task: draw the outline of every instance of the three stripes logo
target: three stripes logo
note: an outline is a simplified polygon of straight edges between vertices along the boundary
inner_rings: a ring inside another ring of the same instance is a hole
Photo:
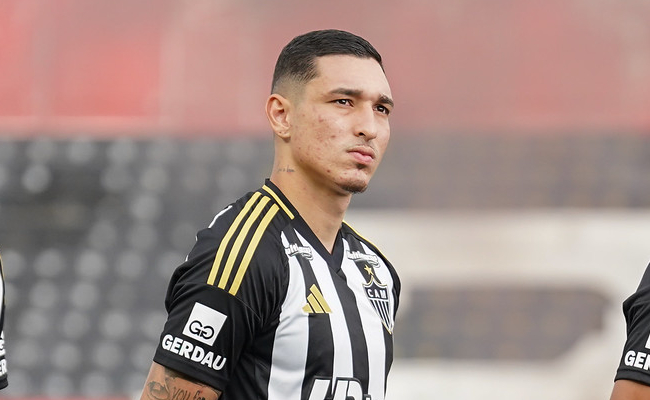
[[[310,293],[307,297],[307,304],[301,309],[308,314],[312,314],[331,313],[332,311],[327,303],[318,287],[314,283],[310,288]]]

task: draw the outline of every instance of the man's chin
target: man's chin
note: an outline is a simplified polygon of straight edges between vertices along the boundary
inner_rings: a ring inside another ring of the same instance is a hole
[[[368,187],[368,183],[364,181],[357,181],[355,182],[344,182],[343,184],[339,185],[341,189],[348,193],[352,194],[356,194],[363,193],[367,188]]]

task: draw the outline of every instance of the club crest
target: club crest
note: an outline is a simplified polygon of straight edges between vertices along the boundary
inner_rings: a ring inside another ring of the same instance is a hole
[[[373,275],[370,280],[367,284],[364,284],[364,291],[371,304],[382,321],[383,325],[391,335],[394,327],[394,320],[390,305],[390,294],[387,285],[378,284]]]

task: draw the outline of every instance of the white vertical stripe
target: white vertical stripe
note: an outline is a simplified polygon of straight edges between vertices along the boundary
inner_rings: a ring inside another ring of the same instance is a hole
[[[301,267],[295,257],[289,257],[290,276],[287,296],[283,304],[273,350],[272,362],[270,374],[268,400],[300,400],[302,385],[305,369],[309,339],[309,326],[308,317],[299,313],[305,302],[305,288],[304,279]],[[284,234],[281,235],[284,246],[288,248],[288,243]]]
[[[367,297],[364,291],[363,285],[367,283],[366,277],[360,272],[356,264],[351,260],[344,256],[342,264],[343,271],[347,278],[348,285],[355,295],[358,308],[368,349],[369,379],[369,385],[368,390],[373,399],[383,399],[384,397],[386,356],[384,338],[384,329],[381,319]],[[373,268],[377,276],[382,283],[388,285],[389,297],[392,293],[393,283],[389,272],[386,267],[380,259],[380,266]],[[344,241],[344,246],[345,255],[350,250],[347,241]],[[368,254],[374,254],[365,245],[364,252]],[[391,313],[394,306],[391,295]]]
[[[350,335],[341,303],[330,272],[330,268],[325,261],[317,252],[313,252],[312,268],[321,291],[332,311],[329,315],[330,319],[334,350],[333,377],[353,377],[353,356]],[[300,234],[299,236],[302,243],[308,243]]]

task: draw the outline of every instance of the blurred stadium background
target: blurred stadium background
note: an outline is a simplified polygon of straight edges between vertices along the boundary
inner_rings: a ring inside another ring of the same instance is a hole
[[[647,0],[444,1],[432,0],[329,2],[229,0],[5,0],[0,3],[0,243],[7,279],[6,338],[11,383],[2,398],[129,398],[139,395],[164,317],[163,298],[169,275],[192,245],[196,233],[227,203],[259,185],[270,171],[271,135],[262,112],[276,56],[287,40],[304,31],[331,27],[350,30],[369,39],[382,52],[396,102],[391,147],[369,191],[355,198],[347,220],[378,243],[401,272],[405,291],[395,334],[397,357],[389,387],[389,399],[587,400],[608,398],[626,330],[619,305],[635,288],[650,257],[650,4]]]

